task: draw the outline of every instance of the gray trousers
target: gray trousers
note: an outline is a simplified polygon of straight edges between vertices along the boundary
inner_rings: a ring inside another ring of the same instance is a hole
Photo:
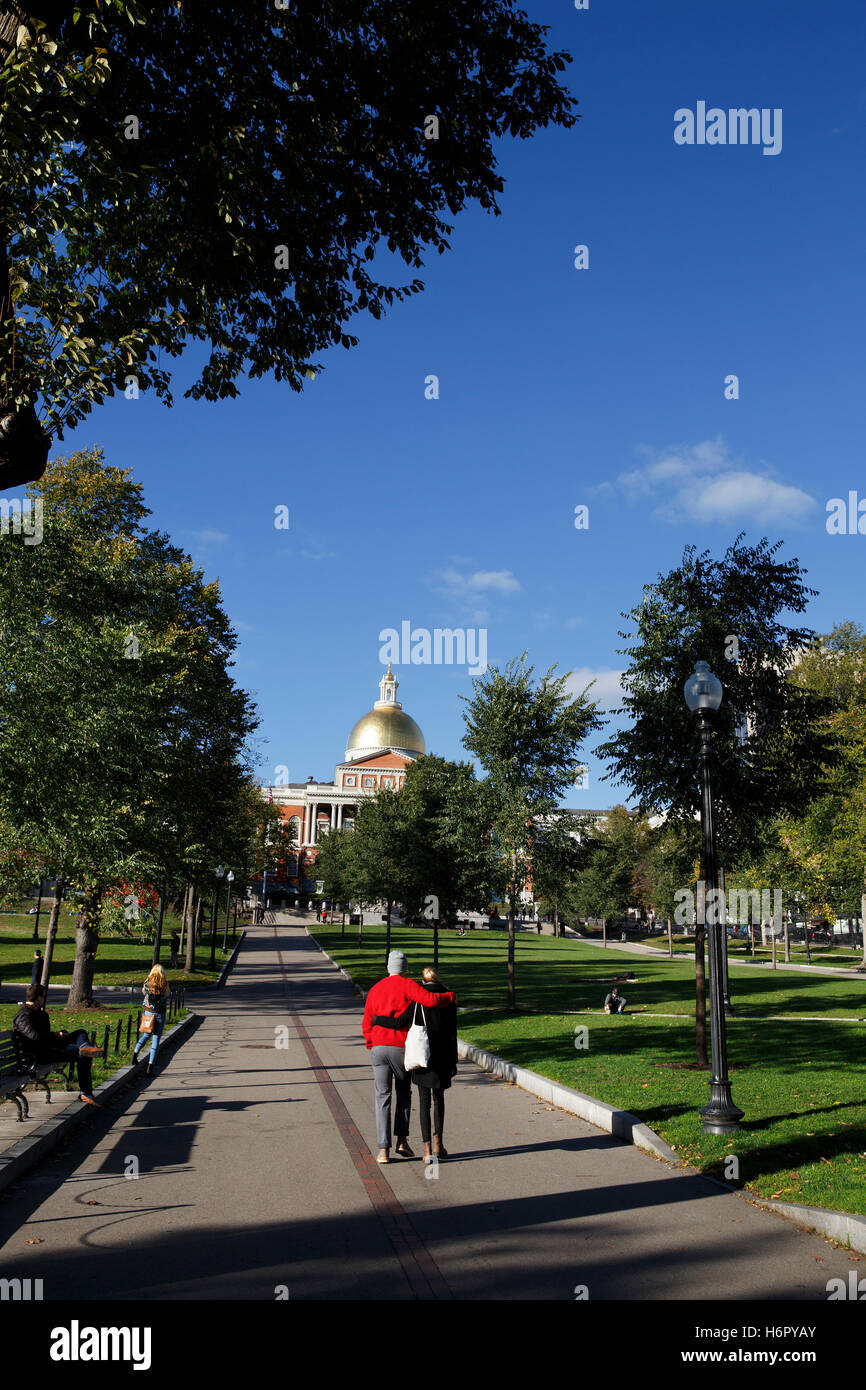
[[[373,1047],[370,1054],[374,1078],[377,1142],[381,1148],[391,1148],[391,1127],[392,1081],[396,1092],[396,1109],[394,1121],[394,1132],[397,1139],[408,1136],[411,1105],[411,1081],[404,1065],[404,1047],[381,1045]]]

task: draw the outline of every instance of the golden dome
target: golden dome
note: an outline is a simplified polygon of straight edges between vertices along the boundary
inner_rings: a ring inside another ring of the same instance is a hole
[[[388,747],[420,755],[426,754],[426,747],[424,737],[417,723],[401,708],[392,706],[383,709],[380,702],[377,707],[365,714],[354,726],[347,741],[346,760],[353,760],[365,753]]]

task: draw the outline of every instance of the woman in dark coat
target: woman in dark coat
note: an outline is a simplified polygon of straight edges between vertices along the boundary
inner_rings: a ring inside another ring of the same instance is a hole
[[[373,1021],[381,1027],[408,1029],[414,1021],[418,1009],[417,1023],[425,1020],[430,1046],[430,1059],[427,1067],[413,1069],[409,1074],[414,1084],[418,1087],[420,1118],[425,1162],[434,1156],[439,1159],[448,1157],[443,1141],[443,1133],[445,1104],[444,1094],[457,1070],[457,1015],[456,1004],[443,1008],[432,1007],[421,1012],[421,1006],[411,1004],[398,1019],[376,1016]],[[422,971],[421,984],[431,993],[441,992],[445,989],[435,969],[428,966]],[[433,1107],[432,1141],[434,1150],[431,1155],[431,1100]]]

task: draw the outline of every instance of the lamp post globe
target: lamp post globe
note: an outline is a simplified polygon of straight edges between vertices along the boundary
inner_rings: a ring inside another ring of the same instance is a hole
[[[707,899],[714,904],[707,926],[710,966],[711,1077],[709,1102],[701,1111],[704,1121],[702,1132],[725,1135],[734,1131],[745,1114],[733,1102],[728,1074],[724,998],[724,950],[725,914],[719,903],[711,761],[712,747],[712,729],[711,714],[718,710],[722,697],[722,685],[705,661],[698,661],[684,688],[686,705],[697,716],[701,745],[701,781],[702,873]]]

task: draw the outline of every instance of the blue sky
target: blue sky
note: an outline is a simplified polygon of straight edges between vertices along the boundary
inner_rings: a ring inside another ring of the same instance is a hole
[[[855,489],[865,498],[863,372],[864,281],[862,263],[866,7],[854,0],[697,4],[692,0],[594,0],[581,12],[568,0],[527,0],[531,17],[551,26],[549,42],[575,55],[565,78],[581,104],[577,127],[501,144],[502,218],[471,209],[456,222],[451,252],[425,267],[426,290],[379,321],[355,320],[360,347],[324,356],[325,371],[299,396],[272,381],[242,383],[239,400],[215,404],[181,400],[200,359],[193,351],[176,365],[173,410],[148,400],[113,399],[67,436],[57,453],[101,443],[109,463],[132,469],[160,526],[221,584],[225,606],[240,636],[235,676],[255,697],[261,714],[260,781],[287,765],[291,780],[330,779],[350,728],[378,695],[380,630],[399,626],[487,628],[488,662],[500,665],[526,648],[537,670],[575,671],[577,688],[596,675],[600,699],[615,699],[619,614],[640,600],[643,585],[676,564],[688,542],[720,554],[739,531],[785,541],[782,557],[798,556],[818,591],[806,619],[819,632],[846,618],[862,621],[865,537],[826,534],[826,501]],[[462,694],[472,693],[466,667],[396,666],[404,706],[422,726],[430,752],[461,758]],[[782,109],[782,149],[767,156],[760,145],[677,145],[674,112],[706,107]],[[606,806],[621,797],[591,757],[589,787],[568,797],[570,806]],[[576,505],[590,506],[588,530],[574,529]],[[740,399],[725,400],[725,377],[738,375]],[[290,529],[274,529],[274,509],[289,507]],[[589,269],[574,269],[576,245],[589,247]],[[428,375],[439,377],[439,399],[424,399]]]

